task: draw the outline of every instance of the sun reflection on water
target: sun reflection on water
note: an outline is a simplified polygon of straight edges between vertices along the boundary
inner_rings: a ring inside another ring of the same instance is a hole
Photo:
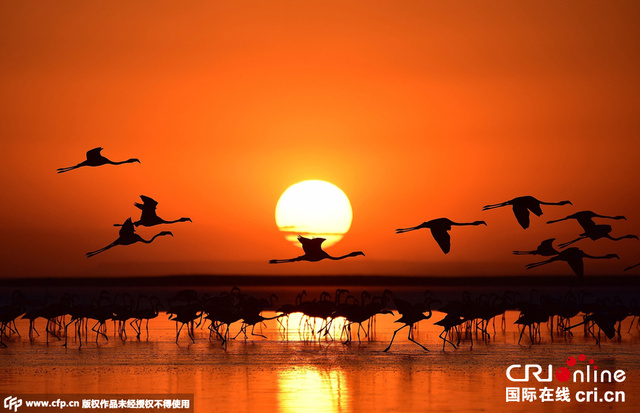
[[[312,366],[296,366],[278,373],[278,394],[279,412],[338,412],[347,411],[348,391],[345,374],[341,369],[323,369]]]
[[[331,319],[327,329],[327,321],[319,318],[307,317],[302,313],[297,312],[289,314],[281,319],[279,327],[280,337],[285,340],[298,341],[313,341],[317,340],[321,341],[334,340],[344,341],[346,337],[343,332],[343,328],[346,320],[342,317]],[[276,314],[268,311],[264,313],[268,316],[272,316]]]

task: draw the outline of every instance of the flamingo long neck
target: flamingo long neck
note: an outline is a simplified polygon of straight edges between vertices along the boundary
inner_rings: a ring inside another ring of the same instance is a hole
[[[592,256],[585,254],[586,259],[587,258],[596,259],[608,259],[613,258],[613,257],[609,255],[599,256]]]
[[[142,238],[140,240],[141,242],[149,244],[153,242],[157,237],[164,235],[165,234],[159,233],[155,235],[149,240],[146,240]]]
[[[589,256],[585,255],[585,257],[593,259],[604,259],[609,257],[603,256]]]
[[[427,319],[431,317],[432,315],[432,311],[430,307],[430,305],[431,303],[427,301],[428,302],[425,302],[427,312],[428,310],[428,315],[425,316]]]
[[[115,165],[118,165],[128,163],[138,162],[138,160],[134,158],[132,158],[127,160],[121,161],[109,161],[108,163]]]
[[[618,238],[609,236],[610,239],[616,241],[624,239],[629,238],[637,239],[638,237],[634,235],[628,234],[630,235],[627,235],[619,237]]]
[[[473,221],[475,222],[461,223],[451,222],[451,225],[454,226],[475,226],[486,225],[486,222],[482,221]]]
[[[339,260],[354,256],[355,252],[351,252],[351,253],[341,256],[336,257],[328,255],[327,259],[328,258],[332,260]]]
[[[563,205],[567,203],[566,201],[556,202],[548,202],[538,201],[539,204],[546,205]]]
[[[162,223],[167,224],[177,223],[181,222],[190,221],[190,219],[185,217],[183,217],[178,219],[170,221],[169,221],[162,219],[161,218]]]

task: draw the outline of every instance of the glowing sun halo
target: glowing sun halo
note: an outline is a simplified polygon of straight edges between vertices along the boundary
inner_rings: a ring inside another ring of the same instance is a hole
[[[352,221],[352,211],[350,203],[344,192],[333,184],[319,180],[307,180],[295,184],[286,189],[278,201],[275,212],[277,225],[281,231],[285,233],[285,238],[298,245],[297,236],[318,237],[326,238],[323,247],[332,245],[339,241],[349,229]]]

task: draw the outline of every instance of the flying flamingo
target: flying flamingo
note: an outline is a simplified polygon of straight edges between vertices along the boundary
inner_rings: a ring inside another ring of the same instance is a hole
[[[59,173],[67,172],[84,166],[89,166],[94,167],[109,164],[114,165],[118,165],[126,163],[132,163],[136,162],[140,163],[139,159],[135,158],[131,158],[127,160],[123,161],[116,162],[112,161],[105,157],[101,155],[102,147],[98,147],[87,151],[86,156],[86,160],[74,166],[62,168],[58,168],[57,171]]]
[[[526,265],[526,269],[530,269],[556,261],[566,261],[578,277],[582,277],[584,274],[584,269],[583,258],[601,259],[620,258],[615,254],[609,254],[602,256],[592,256],[587,254],[583,251],[575,247],[571,247],[562,251],[558,254],[544,261],[533,263]]]
[[[541,243],[535,250],[529,251],[513,251],[513,254],[518,255],[532,255],[551,256],[556,255],[559,253],[553,246],[553,242],[556,238],[552,238],[542,241]]]
[[[128,218],[122,225],[119,231],[119,237],[115,241],[103,248],[90,252],[86,254],[87,258],[92,257],[113,247],[119,245],[129,245],[137,242],[141,242],[149,244],[156,238],[160,236],[169,235],[174,236],[171,232],[167,231],[163,231],[153,236],[150,240],[146,240],[139,236],[135,231],[131,218]]]
[[[140,219],[132,224],[136,227],[141,225],[148,227],[163,224],[169,224],[188,221],[192,222],[191,218],[184,217],[171,221],[167,221],[159,217],[156,213],[156,209],[158,202],[151,198],[143,195],[139,195],[143,202],[142,204],[138,203],[133,204],[142,211]],[[121,226],[121,224],[114,224],[114,226]]]
[[[560,219],[548,221],[547,220],[547,224],[555,223],[571,219],[576,219],[585,232],[596,225],[592,218],[603,218],[617,220],[626,220],[626,217],[622,216],[608,216],[600,215],[592,211],[584,210],[586,211],[580,211]]]
[[[438,218],[423,223],[414,227],[396,229],[397,234],[425,228],[430,228],[432,235],[444,253],[447,254],[450,250],[450,236],[448,232],[452,226],[481,225],[488,225],[483,221],[476,221],[469,223],[457,223],[445,218]]]
[[[522,196],[497,204],[485,205],[482,210],[484,211],[497,208],[511,205],[517,220],[521,226],[526,230],[529,226],[530,221],[529,216],[529,211],[533,212],[536,216],[541,216],[543,213],[540,205],[563,205],[567,204],[572,205],[571,201],[549,202],[543,202],[531,196]]]
[[[335,257],[331,256],[320,247],[325,240],[324,238],[306,238],[299,235],[297,239],[302,245],[305,254],[291,259],[274,259],[269,261],[270,264],[284,263],[300,261],[305,261],[316,262],[325,259],[336,260],[340,260],[345,258],[358,256],[360,255],[364,256],[364,252],[358,251],[352,252],[343,256]]]
[[[612,227],[609,225],[595,225],[587,228],[579,237],[567,242],[558,245],[562,248],[564,248],[580,240],[585,238],[589,238],[595,241],[601,238],[607,238],[614,241],[617,241],[628,238],[638,240],[638,236],[630,234],[623,236],[617,237],[613,237],[608,234],[612,231]]]

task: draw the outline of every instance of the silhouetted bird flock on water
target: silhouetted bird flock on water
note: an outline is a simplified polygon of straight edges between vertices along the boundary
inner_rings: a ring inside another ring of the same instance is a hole
[[[242,334],[245,340],[250,336],[266,338],[256,328],[268,320],[277,320],[283,339],[288,339],[291,329],[296,329],[300,340],[307,341],[352,343],[356,339],[374,341],[376,316],[396,313],[401,317],[394,322],[400,324],[384,351],[389,351],[398,332],[407,328],[408,339],[426,351],[427,347],[413,339],[414,325],[432,317],[432,306],[446,316],[433,323],[444,328],[438,337],[443,341],[443,352],[447,343],[455,350],[463,340],[473,345],[474,340],[491,341],[492,332],[496,334],[496,318],[503,333],[506,327],[505,312],[518,309],[521,313],[515,322],[520,330],[518,345],[527,331],[530,345],[541,342],[541,328],[545,323],[552,338],[569,340],[575,327],[583,326],[585,336],[591,336],[599,346],[602,331],[609,339],[621,339],[621,322],[631,316],[630,332],[634,322],[639,330],[640,302],[635,297],[627,305],[618,297],[596,298],[586,291],[575,294],[570,291],[554,296],[540,294],[537,290],[531,290],[529,297],[522,297],[518,292],[507,291],[502,294],[480,294],[473,300],[469,292],[463,292],[461,299],[443,303],[426,290],[421,302],[411,303],[398,297],[388,289],[376,296],[364,290],[358,295],[351,294],[348,290],[339,288],[332,294],[324,290],[319,297],[310,299],[304,290],[297,295],[294,303],[279,304],[277,295],[271,294],[268,299],[252,296],[235,287],[216,295],[199,294],[194,290],[182,290],[165,300],[143,294],[135,298],[126,293],[111,294],[105,291],[90,299],[66,292],[58,301],[47,295],[42,301],[29,300],[19,289],[13,292],[10,305],[0,306],[0,346],[7,347],[5,340],[20,336],[16,323],[18,318],[29,321],[29,341],[63,342],[64,347],[69,346],[69,336],[73,334],[73,342],[80,347],[89,341],[89,335],[95,334],[95,344],[108,343],[107,324],[113,321],[113,336],[123,341],[134,338],[126,330],[132,330],[136,340],[141,340],[144,322],[145,339],[149,340],[149,321],[159,316],[162,310],[176,325],[176,344],[182,331],[186,329],[189,341],[195,343],[194,329],[208,330],[208,341],[219,341],[226,350],[228,342]],[[292,314],[299,314],[297,325],[290,325],[289,319]],[[35,327],[37,323],[46,323],[42,333]],[[265,317],[264,311],[270,311],[275,316]]]

